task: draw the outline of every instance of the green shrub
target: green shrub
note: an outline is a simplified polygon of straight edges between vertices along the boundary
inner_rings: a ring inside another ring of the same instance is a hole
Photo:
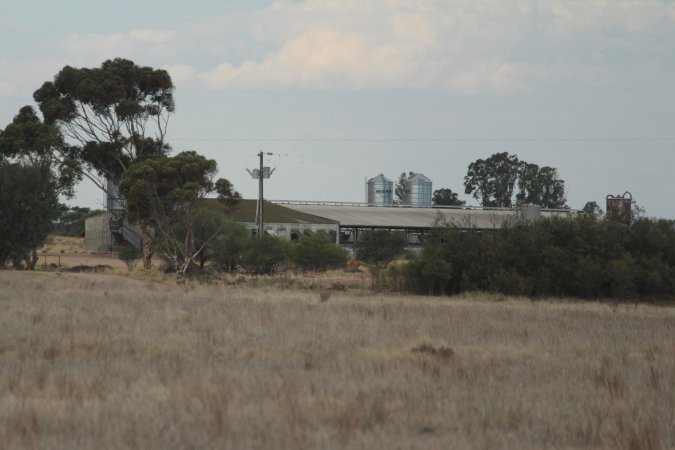
[[[250,239],[246,248],[243,252],[241,262],[243,267],[250,272],[256,274],[272,274],[277,270],[281,263],[285,261],[289,258],[290,248],[290,243],[280,238],[264,235],[263,238],[256,238]]]
[[[521,296],[530,296],[533,290],[532,285],[533,284],[530,278],[523,276],[513,270],[501,269],[493,275],[494,289],[498,292],[506,295]]]
[[[235,272],[241,265],[244,254],[248,247],[251,239],[249,232],[244,226],[233,222],[226,222],[222,227],[221,231],[215,238],[210,241],[207,252],[208,256],[218,269],[228,272]]]
[[[315,271],[324,271],[330,268],[340,267],[345,265],[349,255],[347,251],[336,243],[328,234],[321,232],[304,236],[293,245],[291,255],[292,261],[299,267],[304,270]]]
[[[354,249],[356,256],[359,260],[379,266],[384,265],[400,256],[404,254],[407,241],[405,234],[398,232],[393,232],[386,230],[374,230],[362,233],[357,241],[354,245]]]
[[[441,222],[426,240],[422,253],[403,266],[383,272],[387,280],[377,280],[380,286],[389,286],[393,289],[423,294],[455,294],[467,291],[494,291],[509,295],[546,296],[570,296],[584,298],[672,298],[675,294],[675,221],[639,219],[630,227],[614,221],[584,216],[575,219],[563,218],[544,219],[530,226],[518,225],[492,231],[464,229]]]
[[[142,253],[140,249],[131,245],[123,245],[118,248],[117,253],[118,258],[126,264],[128,270],[131,271],[137,264],[142,255]]]

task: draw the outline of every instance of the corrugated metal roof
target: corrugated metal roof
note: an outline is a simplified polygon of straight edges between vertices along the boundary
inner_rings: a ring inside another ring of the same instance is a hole
[[[314,216],[310,213],[297,210],[265,201],[264,204],[264,222],[269,223],[300,224],[334,224],[336,223],[333,219],[318,216]],[[245,223],[254,223],[256,218],[257,200],[251,199],[242,199],[234,206],[226,210],[226,215],[236,222]],[[217,208],[223,208],[222,204],[217,199],[203,199],[206,206]]]
[[[352,227],[411,228],[430,228],[439,217],[464,228],[493,229],[502,227],[505,222],[516,220],[518,214],[518,210],[496,209],[452,209],[430,208],[380,207],[350,206],[343,206],[308,204],[289,204],[284,205],[290,209],[339,222],[341,227],[348,228]],[[550,217],[554,215],[565,215],[565,212],[549,212],[543,211],[541,217]],[[571,210],[569,214],[575,214]]]

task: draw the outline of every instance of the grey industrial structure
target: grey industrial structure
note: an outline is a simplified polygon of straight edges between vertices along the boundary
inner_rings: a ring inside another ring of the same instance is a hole
[[[340,243],[348,247],[358,240],[359,234],[365,231],[377,229],[395,230],[405,233],[411,246],[419,245],[423,239],[424,235],[429,233],[435,224],[441,222],[452,224],[460,228],[490,230],[498,229],[510,223],[522,222],[533,223],[542,218],[559,217],[571,217],[580,213],[574,210],[547,210],[535,205],[524,205],[514,208],[443,207],[439,207],[375,206],[357,203],[311,202],[278,201],[277,203],[290,209],[337,222],[340,230]]]
[[[535,205],[522,205],[516,208],[438,207],[374,206],[361,203],[313,202],[293,201],[266,202],[265,233],[291,240],[297,239],[303,235],[319,231],[326,232],[346,247],[351,247],[362,232],[377,229],[395,230],[406,234],[410,247],[420,245],[425,235],[440,221],[452,224],[461,228],[489,230],[498,229],[509,223],[520,221],[532,223],[542,218],[553,217],[572,217],[580,212],[572,210],[547,210]],[[138,230],[126,223],[119,229],[119,219],[109,212],[100,214],[85,221],[85,249],[90,252],[106,253],[113,250],[122,231],[131,236],[138,235]],[[256,200],[243,200],[228,213],[231,219],[243,225],[254,235],[257,229],[255,218]]]
[[[264,209],[264,233],[290,240],[295,240],[304,235],[319,232],[324,232],[332,236],[337,241],[340,227],[338,222],[329,218],[324,218],[266,201]],[[232,220],[244,226],[253,235],[257,233],[258,225],[256,221],[257,200],[242,200],[226,211],[226,215]],[[212,199],[206,199],[205,205],[215,208],[222,209],[222,204]]]
[[[394,183],[381,173],[366,182],[366,203],[356,203],[288,201],[265,202],[264,228],[265,233],[291,240],[297,239],[302,235],[322,231],[334,237],[335,241],[347,247],[351,247],[363,231],[378,229],[394,230],[406,234],[410,247],[419,246],[424,238],[439,221],[453,224],[461,228],[482,229],[498,229],[509,223],[520,221],[532,223],[544,217],[568,217],[579,213],[572,210],[545,210],[535,205],[523,205],[513,208],[444,207],[432,206],[432,181],[422,174],[413,175],[406,180],[404,204],[393,205]],[[138,247],[141,245],[140,230],[127,222],[124,202],[119,199],[114,185],[108,184],[108,211],[85,221],[85,249],[92,253],[110,253],[121,243],[126,242]],[[231,219],[243,225],[253,234],[257,233],[256,200],[243,200],[225,212]],[[204,206],[221,209],[223,205],[214,199],[205,199]]]
[[[304,235],[317,232],[324,232],[332,236],[338,242],[340,229],[339,223],[331,219],[316,216],[272,203],[265,202],[265,233],[293,241]],[[140,246],[140,230],[128,223],[125,219],[122,211],[118,207],[85,220],[85,250],[91,253],[109,253],[115,250],[120,243],[127,242],[138,247]],[[256,213],[256,200],[241,200],[238,204],[228,209],[225,213],[230,219],[244,226],[252,235],[257,232]],[[206,207],[223,210],[223,206],[216,199],[207,199],[203,201]],[[118,200],[108,204],[115,206],[121,204]]]

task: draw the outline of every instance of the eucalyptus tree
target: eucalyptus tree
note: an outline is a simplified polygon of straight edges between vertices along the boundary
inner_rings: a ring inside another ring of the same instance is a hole
[[[454,192],[449,188],[441,188],[433,192],[432,201],[434,205],[445,206],[462,206],[466,204],[466,202],[458,198],[458,193]]]
[[[33,164],[25,162],[11,162],[6,159],[0,159],[0,267],[4,266],[8,259],[12,259],[17,267],[23,259],[28,269],[33,269],[37,261],[37,248],[41,246],[52,229],[52,219],[56,218],[58,205],[57,183],[48,164]]]
[[[57,73],[52,81],[45,82],[33,95],[44,118],[45,124],[57,127],[72,145],[53,149],[54,157],[62,161],[75,162],[81,174],[103,190],[107,190],[106,179],[118,184],[124,172],[136,161],[166,156],[170,150],[165,138],[170,115],[176,110],[173,97],[174,86],[168,71],[140,66],[127,59],[117,58],[102,63],[98,68],[75,68],[67,65]]]
[[[142,223],[154,229],[156,238],[155,247],[179,273],[185,274],[208,244],[220,232],[221,226],[217,227],[197,241],[195,235],[204,197],[216,191],[216,185],[226,185],[225,181],[219,180],[214,182],[217,166],[216,161],[205,157],[193,151],[186,151],[171,157],[165,156],[154,159],[145,159],[136,163],[124,172],[120,184],[120,193],[126,198],[129,218],[132,223]],[[238,195],[235,190],[232,195]]]
[[[539,205],[545,208],[556,208],[554,209],[566,208],[565,182],[560,178],[556,169],[548,166],[540,167],[538,165],[523,162],[520,168],[518,184],[519,191],[516,197],[518,204],[534,204]]]
[[[539,205],[546,208],[566,208],[565,182],[559,176],[556,168],[546,166],[542,167],[520,160],[517,156],[504,152],[494,154],[486,159],[478,159],[469,165],[467,174],[464,179],[465,193],[471,195],[485,207],[509,207],[519,204],[529,203]]]
[[[73,196],[74,185],[82,178],[79,171],[79,164],[73,157],[74,149],[66,144],[59,129],[42,121],[31,106],[24,106],[5,129],[0,131],[0,159],[4,158],[9,161],[21,162],[25,164],[50,167],[52,171],[52,177],[56,182],[53,186],[56,192],[69,198]]]
[[[418,174],[418,173],[411,171],[407,172],[402,172],[399,176],[396,182],[395,191],[395,195],[398,204],[404,204],[406,199],[407,182],[408,178],[412,177]]]
[[[470,194],[484,207],[509,207],[513,204],[512,200],[521,165],[517,156],[505,152],[494,154],[485,160],[479,159],[469,165],[467,174],[464,179],[465,193]]]
[[[581,210],[588,215],[592,215],[596,217],[601,217],[604,215],[604,211],[602,209],[598,204],[596,201],[588,201]]]
[[[0,265],[4,265],[8,257],[13,257],[17,266],[20,260],[25,260],[27,268],[32,269],[37,261],[37,249],[44,241],[52,228],[52,221],[58,214],[58,198],[60,194],[72,198],[74,185],[79,179],[79,173],[76,166],[70,158],[58,159],[55,154],[69,151],[59,130],[41,121],[32,107],[24,106],[5,129],[0,131],[0,242]]]

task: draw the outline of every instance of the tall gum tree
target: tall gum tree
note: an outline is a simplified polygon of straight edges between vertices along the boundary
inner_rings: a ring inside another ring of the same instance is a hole
[[[217,162],[192,151],[178,153],[175,157],[165,157],[144,160],[137,163],[124,173],[120,185],[120,193],[126,198],[130,222],[143,222],[155,231],[157,249],[174,267],[177,272],[184,274],[191,268],[195,260],[211,241],[220,232],[221,226],[215,227],[209,236],[202,236],[198,243],[194,237],[203,197],[216,191],[223,195],[217,187],[228,186],[229,196],[239,198],[239,194],[233,191],[231,183],[223,178],[214,183],[213,179],[217,171]]]
[[[45,82],[33,95],[44,118],[45,124],[59,129],[69,145],[55,149],[54,155],[74,168],[80,177],[87,178],[108,195],[108,181],[118,187],[122,176],[135,162],[167,156],[171,150],[165,139],[169,119],[175,108],[173,96],[174,86],[168,71],[138,65],[127,59],[118,58],[104,62],[98,68],[77,68],[66,66],[56,74],[53,81]],[[152,237],[144,232],[141,237],[144,257],[144,268],[148,269],[153,252],[150,243]]]
[[[0,245],[0,267],[11,254],[17,266],[20,259],[25,259],[27,269],[33,269],[38,259],[37,248],[43,243],[51,229],[51,220],[57,216],[58,196],[72,197],[74,186],[80,178],[77,162],[66,156],[69,151],[58,128],[43,123],[31,106],[24,106],[5,129],[0,131]]]
[[[24,106],[5,129],[0,131],[0,159],[4,158],[9,161],[20,161],[26,164],[50,167],[55,182],[56,193],[71,198],[74,194],[73,190],[75,185],[81,178],[78,161],[72,158],[72,149],[65,142],[59,129],[43,122],[31,106]]]
[[[546,166],[542,167],[518,159],[517,155],[512,155],[505,152],[494,154],[486,159],[478,159],[469,165],[467,174],[464,179],[465,193],[470,194],[485,207],[509,207],[519,204],[536,204],[546,208],[566,208],[565,182],[559,177],[557,169]]]
[[[12,259],[17,267],[23,259],[28,269],[33,270],[37,262],[37,248],[41,246],[51,230],[52,219],[56,218],[58,203],[57,185],[49,165],[40,163],[14,162],[0,158],[0,268],[4,267],[7,260]]]
[[[485,207],[512,207],[512,199],[519,173],[520,162],[517,156],[504,152],[495,154],[484,160],[478,159],[470,164],[464,181],[465,193],[470,194]]]
[[[171,148],[164,142],[170,116],[175,110],[173,95],[174,86],[167,71],[140,66],[127,59],[117,58],[103,62],[99,68],[77,68],[66,66],[50,81],[46,82],[34,93],[34,97],[44,118],[46,124],[58,127],[72,146],[66,156],[81,163],[80,172],[102,190],[107,191],[106,178],[118,185],[123,174],[135,161],[166,156]]]

